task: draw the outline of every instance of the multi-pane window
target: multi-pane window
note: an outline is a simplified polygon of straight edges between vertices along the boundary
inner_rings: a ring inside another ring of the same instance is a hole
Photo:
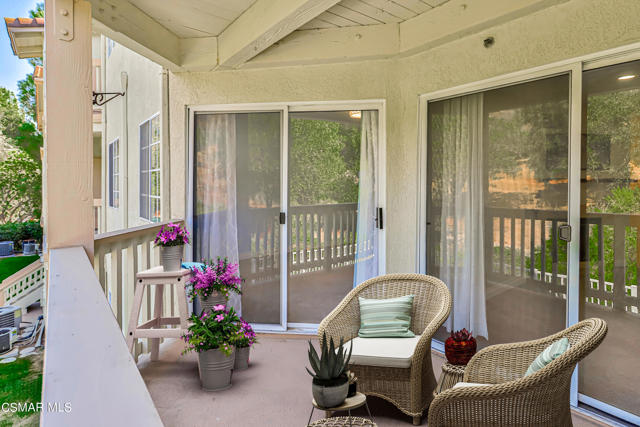
[[[157,115],[139,125],[140,127],[140,216],[153,222],[159,222],[161,218],[161,208],[160,189],[161,183],[160,176],[161,172],[160,161],[160,123],[159,116]]]
[[[119,177],[120,165],[119,139],[116,139],[110,143],[109,142],[108,149],[109,191],[109,206],[115,208],[119,207],[120,189]]]

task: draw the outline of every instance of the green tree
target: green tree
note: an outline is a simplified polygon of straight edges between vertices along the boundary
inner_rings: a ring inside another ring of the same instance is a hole
[[[360,132],[359,127],[350,127],[337,122],[293,118],[290,123],[290,136],[292,140],[290,147],[290,199],[292,204],[305,205],[331,203],[353,203],[358,201],[358,182],[359,176]]]
[[[36,162],[40,163],[41,161],[40,150],[43,145],[43,136],[36,128],[35,124],[32,122],[22,122],[19,127],[17,134],[14,138],[14,145],[15,145],[22,149],[33,158]]]
[[[18,92],[18,100],[23,111],[31,121],[36,122],[37,118],[36,91],[35,83],[33,78],[33,74],[27,74],[24,79],[17,82]]]
[[[2,197],[0,201],[0,223],[19,222],[40,218],[42,206],[41,189],[41,175],[40,164],[23,150],[17,149],[10,152],[5,160],[0,163],[0,193]]]
[[[14,138],[17,134],[21,123],[22,123],[23,117],[14,94],[9,90],[3,87],[0,87],[0,133],[4,136],[10,139]]]

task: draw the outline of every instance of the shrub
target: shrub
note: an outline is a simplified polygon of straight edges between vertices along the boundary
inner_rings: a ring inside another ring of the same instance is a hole
[[[0,224],[0,241],[14,241],[14,250],[21,250],[22,246],[22,241],[33,239],[40,243],[42,242],[43,231],[38,221],[29,221],[25,222],[19,222]]]

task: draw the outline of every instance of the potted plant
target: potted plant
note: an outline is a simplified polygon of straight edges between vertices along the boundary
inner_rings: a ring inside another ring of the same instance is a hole
[[[180,270],[182,261],[183,251],[184,245],[189,243],[189,232],[179,224],[169,223],[162,226],[155,238],[154,242],[160,249],[160,261],[164,271],[175,271]]]
[[[235,359],[234,343],[237,333],[239,320],[233,308],[228,308],[223,305],[216,305],[210,313],[203,312],[200,316],[193,314],[190,319],[191,324],[183,338],[187,345],[182,354],[192,351],[198,352],[198,362],[199,372],[202,388],[207,391],[219,391],[231,387],[231,377]]]
[[[253,344],[257,343],[256,335],[251,326],[240,316],[238,326],[237,337],[235,343],[236,350],[235,353],[235,359],[234,370],[243,370],[248,368],[250,349]]]
[[[477,344],[475,339],[470,332],[463,328],[461,331],[452,332],[445,342],[445,354],[449,363],[456,365],[466,365],[476,352]]]
[[[241,295],[240,285],[243,279],[238,275],[238,264],[230,263],[227,258],[223,259],[219,257],[215,263],[210,261],[200,268],[193,268],[191,277],[188,283],[191,285],[189,292],[190,299],[198,298],[201,307],[204,312],[209,312],[216,305],[226,305],[230,291]]]
[[[306,367],[307,371],[313,377],[312,386],[312,393],[316,403],[321,407],[328,408],[334,407],[340,405],[347,397],[349,386],[349,379],[346,373],[352,350],[352,342],[350,351],[347,356],[343,346],[345,340],[341,338],[337,349],[332,337],[327,344],[326,331],[321,342],[321,356],[319,357],[310,340],[308,354],[310,365],[314,372],[312,372]]]

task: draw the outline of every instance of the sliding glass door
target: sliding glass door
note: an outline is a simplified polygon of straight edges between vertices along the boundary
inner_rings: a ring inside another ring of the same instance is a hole
[[[580,318],[599,317],[608,323],[608,335],[603,344],[579,365],[579,391],[583,400],[590,404],[596,400],[640,417],[640,395],[638,391],[640,380],[640,326],[638,288],[640,281],[638,258],[640,248],[640,62],[633,62],[587,71],[583,75],[583,88],[581,225],[581,292],[579,312]]]
[[[580,363],[572,384],[571,403],[610,413],[630,423],[640,424],[637,384],[640,380],[640,300],[638,293],[640,278],[640,60],[596,68],[583,71],[584,63],[563,67],[566,71],[521,82],[511,78],[501,86],[498,79],[493,84],[478,84],[477,91],[423,99],[425,142],[425,243],[421,252],[426,272],[441,278],[449,286],[453,296],[453,313],[436,337],[443,341],[451,329],[470,328],[479,338],[479,346],[528,340],[550,335],[580,320],[595,317],[606,320],[609,333],[601,345]]]
[[[226,257],[238,263],[241,276],[245,279],[242,296],[232,298],[230,302],[247,320],[261,329],[313,328],[334,308],[355,285],[384,271],[383,260],[379,250],[382,234],[382,194],[379,111],[375,109],[329,109],[323,111],[307,106],[284,106],[261,112],[259,104],[249,111],[218,112],[204,109],[192,113],[193,130],[191,179],[193,184],[190,201],[193,238],[193,259],[197,261]]]
[[[428,162],[427,273],[439,277],[449,285],[455,301],[451,316],[437,336],[443,340],[451,329],[469,328],[479,339],[479,346],[538,338],[563,329],[566,321],[567,263],[567,243],[559,238],[559,229],[568,222],[569,75],[563,75],[431,102],[428,106]]]
[[[279,214],[281,210],[281,190],[280,186],[281,166],[280,152],[282,114],[278,112],[195,114],[194,121],[193,227],[193,258],[198,261],[209,260],[218,256],[227,257],[233,262],[239,263],[240,274],[245,280],[242,286],[243,294],[230,300],[237,310],[241,310],[244,318],[252,323],[277,325],[281,323],[280,233]]]
[[[379,261],[376,216],[376,208],[378,204],[377,189],[378,111],[340,111],[290,112],[289,117],[289,168],[288,191],[289,201],[288,306],[288,322],[295,325],[318,324],[356,284],[377,275]]]

